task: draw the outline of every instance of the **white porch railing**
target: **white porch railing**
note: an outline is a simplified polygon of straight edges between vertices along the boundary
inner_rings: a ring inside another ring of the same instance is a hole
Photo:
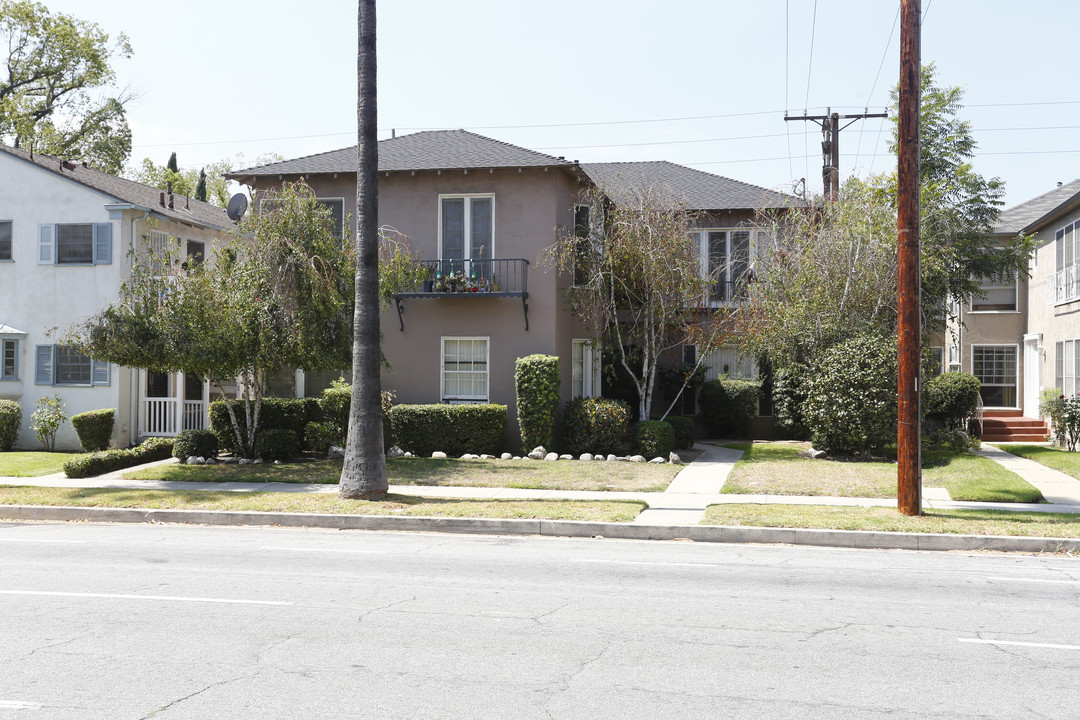
[[[1069,267],[1047,277],[1047,295],[1049,304],[1054,305],[1074,300],[1080,297],[1080,275],[1075,267]]]
[[[203,429],[205,425],[204,405],[202,401],[181,401],[175,398],[144,398],[141,402],[139,421],[139,436],[144,437],[172,437],[177,435],[180,430],[193,429]]]

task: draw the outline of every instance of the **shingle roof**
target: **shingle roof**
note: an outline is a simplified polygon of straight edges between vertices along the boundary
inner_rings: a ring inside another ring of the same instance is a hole
[[[1003,211],[994,230],[996,234],[1007,234],[1011,235],[1034,230],[1044,222],[1051,220],[1055,216],[1080,200],[1080,178],[1053,189],[1037,197]]]
[[[463,130],[445,130],[420,132],[380,141],[378,145],[379,171],[436,170],[471,168],[573,166],[574,164],[563,159],[530,150]],[[357,147],[355,146],[241,170],[229,175],[234,178],[254,177],[268,175],[306,175],[328,173],[356,173]]]
[[[0,144],[0,152],[33,164],[49,172],[98,191],[113,198],[119,203],[136,205],[144,208],[148,208],[156,214],[171,220],[214,229],[220,229],[234,225],[224,210],[208,203],[178,195],[174,195],[174,207],[170,209],[160,203],[160,189],[122,178],[74,163],[67,162],[63,163],[60,159],[39,153],[34,153]]]
[[[716,210],[774,208],[789,207],[800,204],[796,198],[764,188],[665,161],[646,162],[623,162],[583,164],[582,168],[588,176],[618,203],[620,190],[643,182],[651,185],[659,183],[666,185],[686,202],[687,208],[691,210]]]

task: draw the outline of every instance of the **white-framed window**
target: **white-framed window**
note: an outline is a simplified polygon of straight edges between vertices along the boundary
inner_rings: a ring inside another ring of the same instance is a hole
[[[757,378],[758,370],[755,359],[751,356],[740,353],[738,349],[733,347],[721,347],[702,358],[702,365],[705,369],[705,380],[714,380],[723,377],[744,380],[753,380]]]
[[[982,383],[980,393],[985,407],[1017,408],[1018,346],[1014,345],[972,345],[972,374],[976,376]]]
[[[60,345],[37,345],[36,352],[35,385],[110,385],[110,363],[97,360],[80,352],[75,347]]]
[[[344,197],[328,198],[316,198],[317,202],[323,205],[329,209],[334,222],[335,234],[343,239],[345,238],[344,212],[345,202]]]
[[[601,393],[601,353],[599,345],[595,340],[581,339],[572,339],[572,397],[598,397]]]
[[[931,370],[934,375],[940,375],[945,371],[944,362],[944,347],[936,346],[930,346],[931,358]]]
[[[980,292],[971,301],[970,312],[1014,312],[1018,311],[1017,300],[1017,274],[1013,272],[997,278],[984,278],[979,281]]]
[[[186,245],[186,253],[187,261],[195,264],[202,263],[205,259],[205,243],[193,240],[187,240]]]
[[[439,195],[439,257],[444,260],[489,259],[494,257],[494,194]]]
[[[19,375],[18,350],[19,343],[17,339],[4,338],[0,340],[0,380],[18,380]]]
[[[742,297],[757,259],[766,247],[766,231],[751,227],[736,228],[707,228],[693,231],[692,237],[700,262],[702,276],[712,278],[714,283],[710,300],[719,303],[735,301]]]
[[[590,205],[576,204],[574,208],[574,221],[575,251],[573,270],[573,286],[582,286],[588,283],[589,265],[592,248],[590,243],[591,231]]]
[[[443,402],[487,402],[489,398],[489,337],[442,337],[440,359],[440,394]]]
[[[1080,346],[1080,339],[1070,339],[1062,341],[1055,342],[1055,387],[1060,388],[1066,397],[1073,397],[1080,389],[1075,382],[1080,375],[1080,355],[1077,351]]]
[[[1055,233],[1055,273],[1049,277],[1048,298],[1051,304],[1068,302],[1080,298],[1080,220],[1059,228]]]
[[[13,221],[9,220],[0,220],[0,261],[13,261],[12,239],[13,229]]]
[[[67,265],[83,265],[110,264],[112,260],[112,223],[82,223],[80,224],[44,224],[39,226],[38,257],[38,264]]]

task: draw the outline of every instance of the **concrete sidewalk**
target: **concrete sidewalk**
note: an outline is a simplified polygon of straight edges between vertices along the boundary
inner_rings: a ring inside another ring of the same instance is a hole
[[[1003,448],[982,444],[975,454],[989,459],[1016,473],[1040,491],[1049,504],[1080,505],[1080,481],[1064,473],[1041,464],[1032,460],[1020,457],[1007,452],[1007,446]]]

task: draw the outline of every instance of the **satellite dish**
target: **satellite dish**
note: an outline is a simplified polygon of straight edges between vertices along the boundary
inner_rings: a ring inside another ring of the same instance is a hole
[[[248,207],[248,199],[243,193],[237,193],[232,196],[228,202],[227,211],[228,217],[235,222],[239,221],[245,213]]]

